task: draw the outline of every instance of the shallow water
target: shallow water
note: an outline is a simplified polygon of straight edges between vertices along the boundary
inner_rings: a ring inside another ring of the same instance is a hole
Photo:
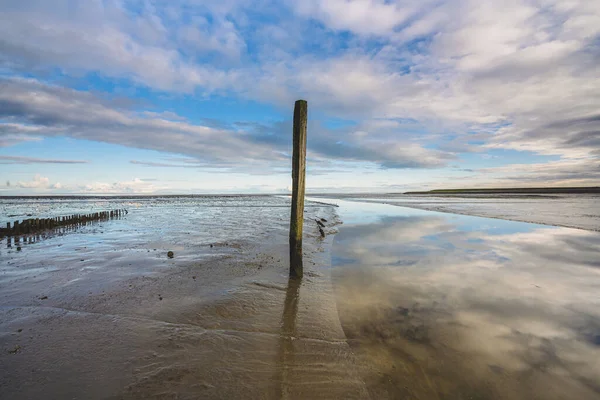
[[[334,285],[339,313],[345,334],[362,364],[362,375],[372,398],[463,399],[600,399],[600,236],[597,232],[426,211],[380,204],[338,200],[340,215],[344,223],[335,239],[332,252]]]
[[[600,231],[600,197],[596,194],[555,194],[551,195],[450,195],[440,197],[425,195],[392,195],[378,196],[364,195],[353,198],[357,201],[389,204],[426,210],[495,218],[582,229]],[[349,196],[348,200],[352,200],[352,196]]]

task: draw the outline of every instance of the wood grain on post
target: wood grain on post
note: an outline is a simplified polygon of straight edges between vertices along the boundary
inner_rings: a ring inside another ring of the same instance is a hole
[[[292,193],[291,216],[289,241],[290,247],[290,277],[302,277],[303,273],[302,250],[303,216],[304,208],[305,186],[306,137],[307,133],[307,102],[304,100],[296,100],[294,109],[293,132],[292,182]]]

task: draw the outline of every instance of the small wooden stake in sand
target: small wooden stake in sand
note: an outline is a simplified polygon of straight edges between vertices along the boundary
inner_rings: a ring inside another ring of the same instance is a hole
[[[289,239],[290,251],[290,277],[303,277],[302,246],[303,218],[305,190],[305,171],[306,149],[307,115],[307,103],[304,99],[295,101],[293,128],[293,147],[292,170],[292,193],[291,218]]]

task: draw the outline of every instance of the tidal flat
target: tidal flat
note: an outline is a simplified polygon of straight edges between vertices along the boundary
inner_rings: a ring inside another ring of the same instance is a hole
[[[84,398],[89,399],[305,398],[448,399],[594,399],[600,395],[600,232],[429,211],[388,204],[379,198],[309,199],[306,206],[304,240],[305,277],[300,281],[288,280],[289,198],[275,196],[176,197],[28,199],[0,199],[0,223],[25,218],[28,214],[50,216],[123,208],[130,212],[124,217],[71,229],[59,229],[18,243],[4,238],[0,244],[0,399]],[[541,198],[527,201],[525,208],[507,207],[513,213],[527,216],[531,209],[549,210],[557,204]],[[583,209],[597,219],[596,211],[584,204],[572,207],[573,222]],[[326,237],[322,239],[315,219],[324,218]],[[560,207],[561,219],[569,220],[569,208]]]
[[[0,255],[0,398],[14,399],[80,398],[84,399],[313,398],[323,392],[334,398],[367,398],[366,388],[355,371],[354,360],[340,325],[328,271],[331,236],[322,239],[314,218],[326,218],[326,231],[333,233],[338,222],[333,206],[315,203],[306,204],[305,249],[305,278],[300,282],[288,284],[287,239],[289,219],[289,199],[277,197],[209,197],[193,198],[88,199],[4,201],[4,214],[13,219],[30,214],[69,214],[94,209],[124,208],[130,212],[123,218],[72,229],[61,229],[30,240],[3,240]]]

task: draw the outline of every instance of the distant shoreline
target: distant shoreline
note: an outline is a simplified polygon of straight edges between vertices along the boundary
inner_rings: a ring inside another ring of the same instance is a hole
[[[427,191],[389,192],[357,192],[327,193],[318,192],[312,193],[306,193],[306,197],[333,197],[333,198],[386,196],[395,195],[442,195],[465,194],[518,194],[522,195],[533,194],[600,194],[600,186],[593,187],[567,187],[545,188],[510,188],[468,189],[438,189]],[[114,199],[165,198],[216,198],[263,197],[280,196],[289,197],[291,193],[227,193],[223,194],[213,193],[208,194],[74,194],[40,195],[0,195],[0,199],[50,199],[54,200],[69,199]]]
[[[555,188],[501,188],[479,189],[440,189],[428,191],[415,191],[405,192],[402,194],[411,195],[420,195],[471,194],[600,194],[600,187],[557,187]]]

